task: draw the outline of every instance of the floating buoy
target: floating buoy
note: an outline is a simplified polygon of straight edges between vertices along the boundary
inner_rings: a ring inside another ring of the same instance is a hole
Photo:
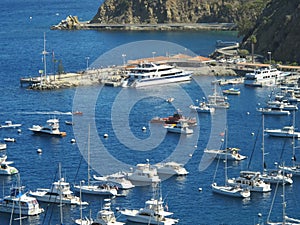
[[[70,142],[72,143],[76,143],[76,141],[73,137],[73,140],[72,138]]]
[[[251,135],[254,136],[254,132],[252,132]]]
[[[17,132],[20,133],[23,131],[20,129],[18,129]]]
[[[192,157],[192,154],[189,154],[189,157]]]
[[[197,189],[200,191],[202,191],[202,188]]]
[[[30,16],[29,19],[32,20],[32,16]]]
[[[42,149],[38,148],[40,149],[37,149],[37,153],[40,154],[42,153]]]
[[[144,125],[142,128],[142,131],[146,131],[147,129]]]
[[[251,112],[247,112],[247,115],[251,114],[249,113]]]
[[[262,217],[262,214],[260,213],[258,213],[258,217]]]
[[[197,148],[199,146],[196,145],[193,147]]]
[[[103,136],[104,138],[108,138],[108,134],[105,133]]]

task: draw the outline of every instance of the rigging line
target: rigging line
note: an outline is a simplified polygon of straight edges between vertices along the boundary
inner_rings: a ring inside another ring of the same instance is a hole
[[[73,183],[74,185],[75,183],[75,182],[77,178],[79,171],[80,168],[82,163],[83,157],[82,155],[80,159],[79,166],[77,168]]]
[[[283,155],[284,151],[287,141],[287,139],[285,139],[283,144],[281,153],[280,157],[280,161],[283,161]]]
[[[56,176],[58,172],[59,169],[57,168],[55,172],[51,186],[51,190],[50,190],[52,193],[53,189],[53,185],[52,185],[55,181],[56,180]],[[46,220],[46,216],[48,212],[49,206],[50,205],[48,202],[45,212],[45,216],[44,216],[42,224],[44,224],[45,220]],[[50,217],[48,221],[48,225],[49,225],[53,214],[53,210],[51,210],[51,212]],[[53,209],[53,204],[51,204],[51,208]],[[52,196],[49,196],[49,201],[51,197]]]
[[[217,171],[219,166],[220,158],[220,154],[218,157],[217,165],[214,173],[213,180],[213,184],[215,181],[215,177],[216,179]]]
[[[270,208],[267,219],[267,223],[271,221],[270,220],[271,212],[272,212],[275,200],[279,185],[279,182],[277,182],[273,198],[272,199],[271,207]]]
[[[259,128],[258,128],[256,137],[254,143],[253,148],[251,154],[249,158],[249,161],[247,165],[247,168],[248,170],[252,161],[252,159],[256,146],[257,142],[260,132],[262,126],[262,122],[261,121]]]

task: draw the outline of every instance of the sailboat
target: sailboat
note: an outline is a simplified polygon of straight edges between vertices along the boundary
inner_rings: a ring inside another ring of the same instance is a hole
[[[264,138],[265,134],[264,123],[264,115],[262,115],[262,126],[263,124],[262,131],[262,153],[263,171],[260,176],[261,179],[266,182],[273,184],[281,183],[282,179],[285,184],[292,184],[293,182],[292,178],[292,174],[289,174],[285,175],[281,169],[267,170],[266,167],[264,157],[265,154],[264,149]]]
[[[106,184],[91,184],[90,179],[90,129],[89,127],[88,136],[88,175],[87,184],[85,185],[78,185],[74,185],[74,190],[78,192],[81,192],[87,194],[106,195],[111,196],[115,196],[119,193],[117,193],[117,188],[115,187],[111,187],[110,185]]]
[[[90,219],[87,218],[83,218],[83,208],[81,203],[80,208],[80,219],[76,219],[74,222],[79,225],[90,225],[94,222],[93,221],[90,217]],[[80,201],[82,201],[82,194],[80,189]],[[80,186],[82,183],[83,182],[80,182]]]
[[[300,219],[297,219],[289,217],[286,214],[286,207],[287,203],[285,197],[285,184],[286,184],[283,179],[282,182],[282,221],[274,222],[270,221],[271,214],[273,207],[274,203],[278,188],[279,184],[278,182],[276,188],[274,195],[269,213],[267,218],[267,222],[266,223],[270,225],[300,225]],[[283,166],[284,168],[284,163]]]
[[[245,189],[241,187],[238,185],[231,186],[227,184],[228,179],[227,174],[227,154],[225,157],[225,184],[223,185],[217,185],[217,183],[215,182],[211,185],[212,189],[213,192],[224,195],[235,197],[239,197],[243,198],[250,197],[250,191],[249,189]],[[224,132],[227,133],[227,130]],[[227,144],[227,139],[226,142]],[[219,159],[220,161],[220,158]]]
[[[295,146],[295,135],[293,135],[292,144],[292,155],[293,153],[292,160],[293,162],[292,166],[281,166],[280,164],[279,168],[290,173],[294,176],[300,176],[300,165],[298,164],[296,164],[296,160],[295,151],[296,147]],[[293,113],[293,127],[295,127],[295,110]],[[293,131],[294,133],[294,130]]]

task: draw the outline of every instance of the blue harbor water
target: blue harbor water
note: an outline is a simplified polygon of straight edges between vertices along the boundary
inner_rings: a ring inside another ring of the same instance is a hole
[[[42,54],[44,33],[46,33],[46,44],[49,54],[47,71],[52,74],[58,67],[51,63],[51,52],[55,52],[55,58],[62,61],[66,72],[83,70],[105,52],[124,44],[136,41],[155,40],[172,42],[203,56],[207,56],[214,50],[216,40],[237,40],[236,33],[213,31],[184,32],[92,31],[66,31],[50,30],[51,25],[56,24],[68,15],[77,15],[82,20],[92,19],[101,1],[91,0],[87,1],[31,0],[2,0],[0,41],[1,45],[0,55],[1,59],[0,82],[0,124],[9,119],[16,123],[22,123],[22,132],[18,134],[17,129],[0,129],[0,140],[6,137],[16,138],[16,143],[7,143],[7,149],[3,152],[20,172],[21,185],[26,186],[26,190],[34,190],[38,188],[48,188],[58,177],[58,164],[61,163],[63,176],[72,184],[87,180],[87,164],[81,153],[86,150],[86,142],[88,138],[88,122],[81,133],[71,126],[65,125],[64,121],[73,119],[70,113],[75,109],[73,104],[78,104],[84,109],[90,99],[74,102],[74,97],[78,91],[74,88],[40,92],[20,88],[19,81],[21,77],[38,75],[38,71],[43,69]],[[94,109],[86,113],[95,116],[96,134],[104,149],[116,160],[132,167],[149,159],[151,163],[157,163],[168,158],[183,161],[189,173],[186,177],[173,177],[162,182],[162,193],[170,211],[174,212],[174,218],[178,218],[183,225],[200,224],[256,224],[266,221],[274,193],[275,185],[272,192],[264,194],[253,193],[250,199],[237,199],[213,194],[210,187],[216,173],[215,181],[219,183],[224,182],[224,171],[221,165],[216,172],[217,160],[214,161],[203,170],[199,169],[204,150],[208,145],[214,120],[208,115],[199,115],[188,108],[191,103],[213,92],[214,87],[210,85],[211,77],[194,77],[191,82],[175,85],[136,89],[132,88],[127,89],[97,86],[79,88],[80,93],[99,93]],[[228,175],[235,178],[241,169],[262,170],[262,156],[261,152],[262,134],[262,117],[256,110],[258,103],[264,104],[272,88],[247,88],[242,85],[235,85],[241,89],[240,96],[229,96],[231,107],[227,110],[228,146],[240,148],[243,155],[247,155],[248,159],[235,163],[229,163]],[[179,135],[165,133],[160,125],[148,123],[155,116],[165,117],[174,113],[179,107],[186,116],[197,117],[198,122],[193,135],[179,138]],[[265,158],[268,168],[274,168],[274,162],[291,163],[292,141],[265,136]],[[142,186],[130,190],[125,197],[118,197],[112,200],[112,208],[141,208],[151,196],[151,186]],[[32,135],[28,128],[34,125],[42,125],[53,116],[61,120],[61,130],[67,132],[67,136],[62,138]],[[22,225],[53,224],[60,224],[60,211],[58,205],[40,204],[46,210],[43,214],[22,220]],[[289,216],[299,217],[299,178],[294,177],[294,184],[286,187],[287,212]],[[88,217],[91,211],[93,219],[103,204],[103,198],[84,194],[83,199],[91,204],[84,208],[84,215]],[[292,116],[275,117],[265,117],[265,127],[274,128],[292,124]],[[74,224],[73,220],[80,217],[80,208],[63,206],[63,224]],[[102,168],[116,169],[115,164],[98,154],[99,158],[91,158],[96,170],[91,172],[108,171]],[[17,176],[11,177],[0,177],[1,197],[9,194],[9,189],[17,180]],[[275,201],[272,218],[280,220],[282,208],[280,195]],[[9,224],[10,214],[0,213],[0,225]],[[85,143],[71,144],[70,139],[77,137],[78,131]],[[146,96],[138,101],[126,112],[126,105],[139,96]],[[176,97],[174,103],[167,103],[162,96]],[[296,112],[296,127],[300,127],[299,112]],[[91,137],[91,149],[97,140]],[[151,57],[153,52],[145,52],[145,57]],[[217,134],[218,146],[223,137]],[[152,137],[156,132],[163,135],[157,138]],[[74,121],[80,121],[80,116],[73,116]],[[143,143],[152,138],[154,143]],[[106,139],[102,138],[105,133],[110,136]],[[12,224],[19,224],[19,220],[14,220]],[[146,132],[142,132],[143,125],[147,128]],[[39,147],[44,153],[37,154]],[[122,100],[123,95],[131,99]],[[125,221],[122,215],[118,220]]]

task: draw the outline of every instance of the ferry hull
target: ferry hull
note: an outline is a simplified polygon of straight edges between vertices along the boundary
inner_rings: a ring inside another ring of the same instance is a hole
[[[189,72],[188,74],[182,75],[176,77],[172,77],[156,78],[151,79],[137,80],[133,83],[133,87],[143,87],[157,85],[167,84],[171,83],[175,83],[189,81],[191,80],[191,75]]]

